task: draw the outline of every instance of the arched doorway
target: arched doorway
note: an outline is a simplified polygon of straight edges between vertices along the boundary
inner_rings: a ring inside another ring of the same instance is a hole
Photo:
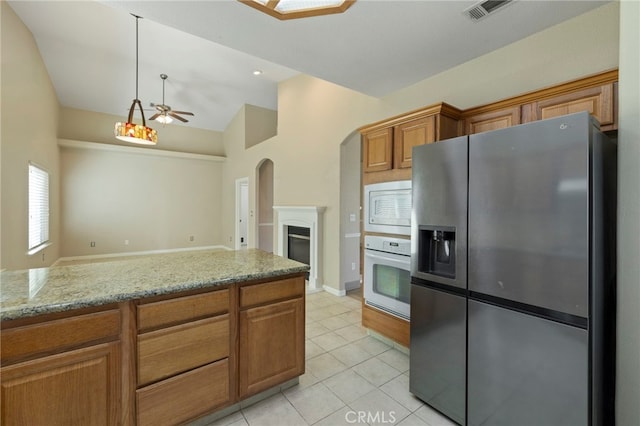
[[[257,166],[256,178],[257,182],[256,186],[257,224],[257,242],[256,247],[267,252],[274,252],[273,230],[274,226],[273,221],[273,196],[274,190],[273,186],[274,178],[274,163],[269,159],[264,159]]]

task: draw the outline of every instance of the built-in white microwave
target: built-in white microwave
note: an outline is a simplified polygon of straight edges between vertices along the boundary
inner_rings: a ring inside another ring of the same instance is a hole
[[[364,188],[364,231],[392,234],[407,235],[411,235],[411,211],[412,203],[411,180],[386,182],[366,185]]]

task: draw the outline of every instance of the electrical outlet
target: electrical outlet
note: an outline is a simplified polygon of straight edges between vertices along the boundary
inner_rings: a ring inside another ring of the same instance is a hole
[[[91,241],[90,243],[90,247],[96,247],[96,245],[95,241]]]
[[[193,242],[195,238],[194,237],[192,234],[190,237],[189,235],[189,241]]]
[[[349,218],[350,222],[356,222],[356,214],[353,214],[353,213],[349,215]]]
[[[355,271],[356,269],[356,263],[354,262],[352,262],[351,267],[352,271]]]
[[[124,240],[124,245],[129,245],[129,240],[127,239]]]

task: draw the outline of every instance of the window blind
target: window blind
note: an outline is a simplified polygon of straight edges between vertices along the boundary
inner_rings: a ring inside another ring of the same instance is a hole
[[[29,162],[29,185],[28,183],[29,199],[28,212],[29,216],[28,227],[28,238],[29,252],[50,241],[49,240],[49,173],[43,169]]]

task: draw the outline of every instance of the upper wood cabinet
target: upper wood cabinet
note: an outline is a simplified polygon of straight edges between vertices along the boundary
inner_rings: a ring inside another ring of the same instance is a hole
[[[519,105],[514,107],[509,107],[493,111],[479,112],[466,117],[464,121],[465,125],[465,134],[472,134],[495,130],[504,128],[519,124],[521,124],[521,109]]]
[[[429,116],[395,126],[394,131],[394,168],[404,168],[411,167],[412,163],[412,148],[416,146],[431,143],[436,140],[435,122],[435,116]]]
[[[382,180],[397,180],[406,179],[411,170],[402,173],[401,169],[411,169],[412,147],[458,136],[462,132],[459,123],[461,112],[457,109],[445,103],[440,103],[363,127],[359,129],[362,135],[363,169],[364,173],[375,172],[387,172],[388,179],[381,177]]]
[[[393,132],[392,128],[386,128],[377,130],[363,135],[363,156],[364,172],[370,172],[388,170],[392,168],[393,136]]]
[[[561,94],[524,105],[522,107],[524,122],[540,120],[583,111],[587,111],[595,117],[600,123],[601,129],[606,130],[614,127],[614,83],[609,83],[593,87],[589,87],[568,93]]]
[[[583,111],[587,111],[597,119],[602,131],[611,131],[617,129],[617,82],[618,74],[617,70],[613,70],[510,98],[493,103],[468,109],[463,112],[464,122],[464,134],[471,134],[499,129],[515,125],[559,116]]]

